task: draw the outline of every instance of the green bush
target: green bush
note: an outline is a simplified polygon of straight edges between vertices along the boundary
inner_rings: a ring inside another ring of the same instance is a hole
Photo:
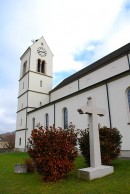
[[[111,162],[119,156],[121,148],[121,139],[122,137],[118,129],[114,128],[108,128],[105,126],[100,128],[99,129],[100,146],[101,152],[101,158],[102,164],[106,165],[111,164]],[[90,157],[89,140],[89,131],[87,130],[83,131],[80,131],[80,138],[78,139],[80,150],[85,159],[86,163],[90,166]]]
[[[67,130],[57,129],[50,127],[50,129],[44,129],[40,128],[38,129],[34,129],[32,132],[30,140],[29,138],[28,152],[29,156],[33,159],[34,164],[37,171],[42,177],[43,181],[56,181],[60,179],[66,175],[67,173],[73,169],[73,162],[77,155],[76,144],[77,139],[76,135],[73,130]]]

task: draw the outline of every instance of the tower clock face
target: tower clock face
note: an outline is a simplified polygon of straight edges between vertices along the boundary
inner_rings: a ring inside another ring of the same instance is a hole
[[[37,53],[42,57],[45,57],[47,55],[47,51],[42,47],[40,47],[37,49]]]

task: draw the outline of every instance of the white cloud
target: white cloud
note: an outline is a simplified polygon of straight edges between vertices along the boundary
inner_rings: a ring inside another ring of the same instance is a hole
[[[3,117],[5,115],[5,111],[2,107],[0,110],[0,117]]]

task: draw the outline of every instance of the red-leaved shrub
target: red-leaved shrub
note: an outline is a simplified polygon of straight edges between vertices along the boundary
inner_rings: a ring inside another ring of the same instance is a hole
[[[34,172],[35,170],[33,162],[31,158],[27,158],[26,160],[25,158],[25,163],[27,167],[27,172]]]
[[[42,177],[43,181],[56,181],[60,179],[66,175],[66,173],[67,173],[73,169],[73,162],[77,155],[76,145],[77,139],[76,135],[72,129],[67,130],[57,129],[50,127],[50,129],[42,129],[42,127],[38,128],[40,129],[35,129],[33,130],[30,138],[29,137],[28,152],[29,156],[33,159],[34,164],[37,171]]]

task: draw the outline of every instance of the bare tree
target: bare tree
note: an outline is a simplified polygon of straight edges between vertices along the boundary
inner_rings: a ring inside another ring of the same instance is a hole
[[[4,148],[9,150],[13,150],[15,146],[15,133],[13,132],[11,133],[4,134],[4,142],[5,140]]]

